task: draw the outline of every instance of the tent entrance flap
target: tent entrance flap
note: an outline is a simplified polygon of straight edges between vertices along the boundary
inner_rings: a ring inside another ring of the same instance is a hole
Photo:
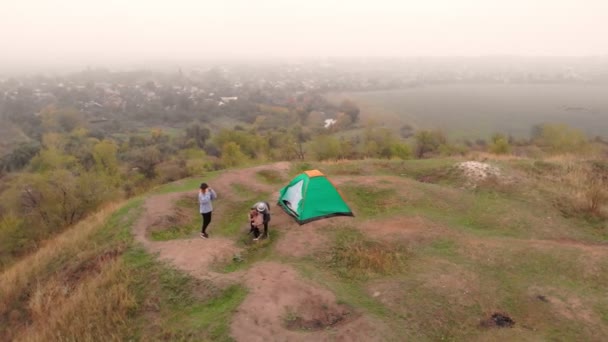
[[[302,194],[302,190],[304,182],[305,181],[301,180],[288,188],[281,200],[286,207],[291,210],[294,215],[299,216],[298,209],[303,198]]]

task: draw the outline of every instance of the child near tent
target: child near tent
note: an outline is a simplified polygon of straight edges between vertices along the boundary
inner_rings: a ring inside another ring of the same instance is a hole
[[[270,221],[271,217],[270,210],[270,205],[266,201],[261,201],[255,203],[251,208],[251,210],[248,216],[250,218],[251,230],[254,234],[254,240],[256,241],[259,239],[265,239],[269,237],[268,230],[268,225]],[[260,231],[263,225],[263,232]]]
[[[252,209],[251,209],[248,216],[250,224],[250,233],[253,233],[254,237],[254,239],[258,239],[260,235],[260,229],[264,222],[263,221],[263,214],[254,208]]]

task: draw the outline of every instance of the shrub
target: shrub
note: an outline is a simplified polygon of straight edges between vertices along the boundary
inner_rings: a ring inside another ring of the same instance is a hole
[[[556,206],[567,216],[582,216],[606,219],[605,207],[608,203],[608,168],[605,163],[597,162],[591,163],[582,163],[571,165],[565,169],[564,175],[558,180],[562,186],[566,186],[568,190],[566,195],[561,197],[556,200]]]
[[[172,161],[164,162],[156,167],[156,172],[161,182],[163,183],[175,181],[187,177],[188,175],[188,170],[186,161],[182,160],[177,161]]]
[[[391,154],[392,156],[403,160],[410,159],[412,155],[412,152],[410,146],[404,143],[396,143],[391,146]]]
[[[492,141],[489,148],[491,153],[498,154],[506,154],[510,153],[510,147],[509,143],[508,138],[501,134],[494,134],[492,137]]]
[[[393,274],[401,272],[404,268],[408,253],[404,248],[396,243],[375,241],[365,239],[363,235],[357,231],[351,228],[347,228],[338,234],[334,245],[325,257],[325,262],[341,276],[348,278],[366,278],[374,276]]]
[[[587,138],[584,133],[579,130],[563,124],[545,124],[533,128],[533,139],[535,143],[552,153],[575,153],[584,152],[588,146]]]

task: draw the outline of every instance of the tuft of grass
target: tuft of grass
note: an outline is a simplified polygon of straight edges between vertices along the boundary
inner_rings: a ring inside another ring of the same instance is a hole
[[[230,185],[236,194],[237,194],[242,198],[250,198],[255,196],[256,192],[252,190],[252,189],[243,184],[239,183],[233,183]]]
[[[323,166],[324,171],[328,174],[337,175],[366,175],[365,164],[363,163],[356,163],[340,161],[341,162],[336,162],[332,163],[326,162]]]
[[[229,334],[230,318],[234,311],[246,297],[247,291],[242,285],[234,285],[224,289],[216,287],[212,282],[198,280],[183,273],[160,263],[142,249],[135,249],[128,252],[125,258],[127,265],[131,268],[134,280],[133,290],[136,295],[138,307],[135,313],[137,333],[131,338],[137,340],[198,340],[231,341]]]
[[[434,255],[442,256],[448,258],[453,258],[458,256],[457,249],[457,245],[455,241],[451,239],[445,238],[441,238],[433,241],[430,245],[430,249]]]
[[[233,285],[225,290],[217,297],[205,303],[195,305],[186,312],[187,318],[185,323],[192,326],[195,329],[205,331],[209,339],[215,341],[232,341],[230,335],[230,319],[236,308],[240,305],[247,295],[247,291],[245,287],[238,285]]]
[[[206,172],[204,176],[193,178],[187,178],[173,182],[162,185],[156,188],[151,192],[154,194],[163,194],[175,192],[181,192],[190,190],[197,191],[199,187],[202,182],[211,182],[223,172],[221,171],[214,171],[210,172]]]
[[[289,172],[290,176],[294,176],[308,170],[314,169],[317,167],[312,164],[307,162],[299,162],[297,163],[292,163],[291,167]]]
[[[200,229],[194,224],[190,224],[188,225],[172,226],[166,229],[151,232],[150,236],[151,240],[156,241],[165,241],[183,238],[189,237]]]
[[[257,172],[256,175],[259,180],[265,183],[273,185],[277,184],[281,184],[285,182],[285,180],[279,171],[270,169],[265,169]]]
[[[452,167],[459,159],[441,158],[436,158],[434,159],[395,160],[371,160],[367,161],[368,167],[374,170],[374,173],[386,175],[407,176],[415,179],[419,179],[425,176],[439,174]]]
[[[360,217],[372,217],[393,212],[403,206],[403,199],[399,198],[398,194],[394,188],[379,188],[361,185],[349,185],[351,184],[341,186],[341,191],[344,196],[347,203],[355,205],[356,211],[356,215]]]
[[[348,227],[342,227],[336,234],[334,244],[330,250],[323,257],[325,264],[336,272],[341,277],[353,279],[366,279],[371,277],[395,274],[402,272],[409,257],[409,252],[402,246],[395,243],[374,241],[366,239],[359,231]]]
[[[395,320],[396,314],[367,293],[365,288],[366,284],[356,279],[346,278],[336,275],[333,269],[321,267],[313,260],[306,260],[295,265],[302,276],[308,279],[324,286],[336,294],[336,300],[337,304],[359,309],[360,311],[368,313],[380,319],[388,325],[396,336],[404,336],[404,325],[399,321]],[[384,340],[391,340],[389,337]]]
[[[273,230],[271,225],[269,229],[270,238],[256,241],[253,241],[253,236],[242,234],[238,242],[243,248],[242,252],[238,255],[234,256],[232,261],[220,267],[220,271],[227,273],[248,268],[249,267],[256,262],[275,257],[273,251],[273,247],[276,241],[280,240],[281,232],[278,230]]]

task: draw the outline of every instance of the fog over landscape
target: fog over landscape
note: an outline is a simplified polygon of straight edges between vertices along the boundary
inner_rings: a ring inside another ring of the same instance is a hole
[[[0,0],[0,341],[608,341],[608,17],[608,0]]]
[[[526,56],[605,56],[608,52],[605,36],[608,32],[608,2],[601,0],[524,0],[502,1],[498,0],[356,1],[323,0],[293,1],[272,0],[250,1],[243,0],[211,1],[180,0],[174,1],[89,1],[67,0],[49,1],[24,0],[20,1],[3,1],[0,5],[0,39],[2,46],[0,57],[0,71],[57,68],[75,69],[87,66],[122,67],[138,67],[171,63],[194,63],[205,60],[285,58],[455,56],[513,55]]]

